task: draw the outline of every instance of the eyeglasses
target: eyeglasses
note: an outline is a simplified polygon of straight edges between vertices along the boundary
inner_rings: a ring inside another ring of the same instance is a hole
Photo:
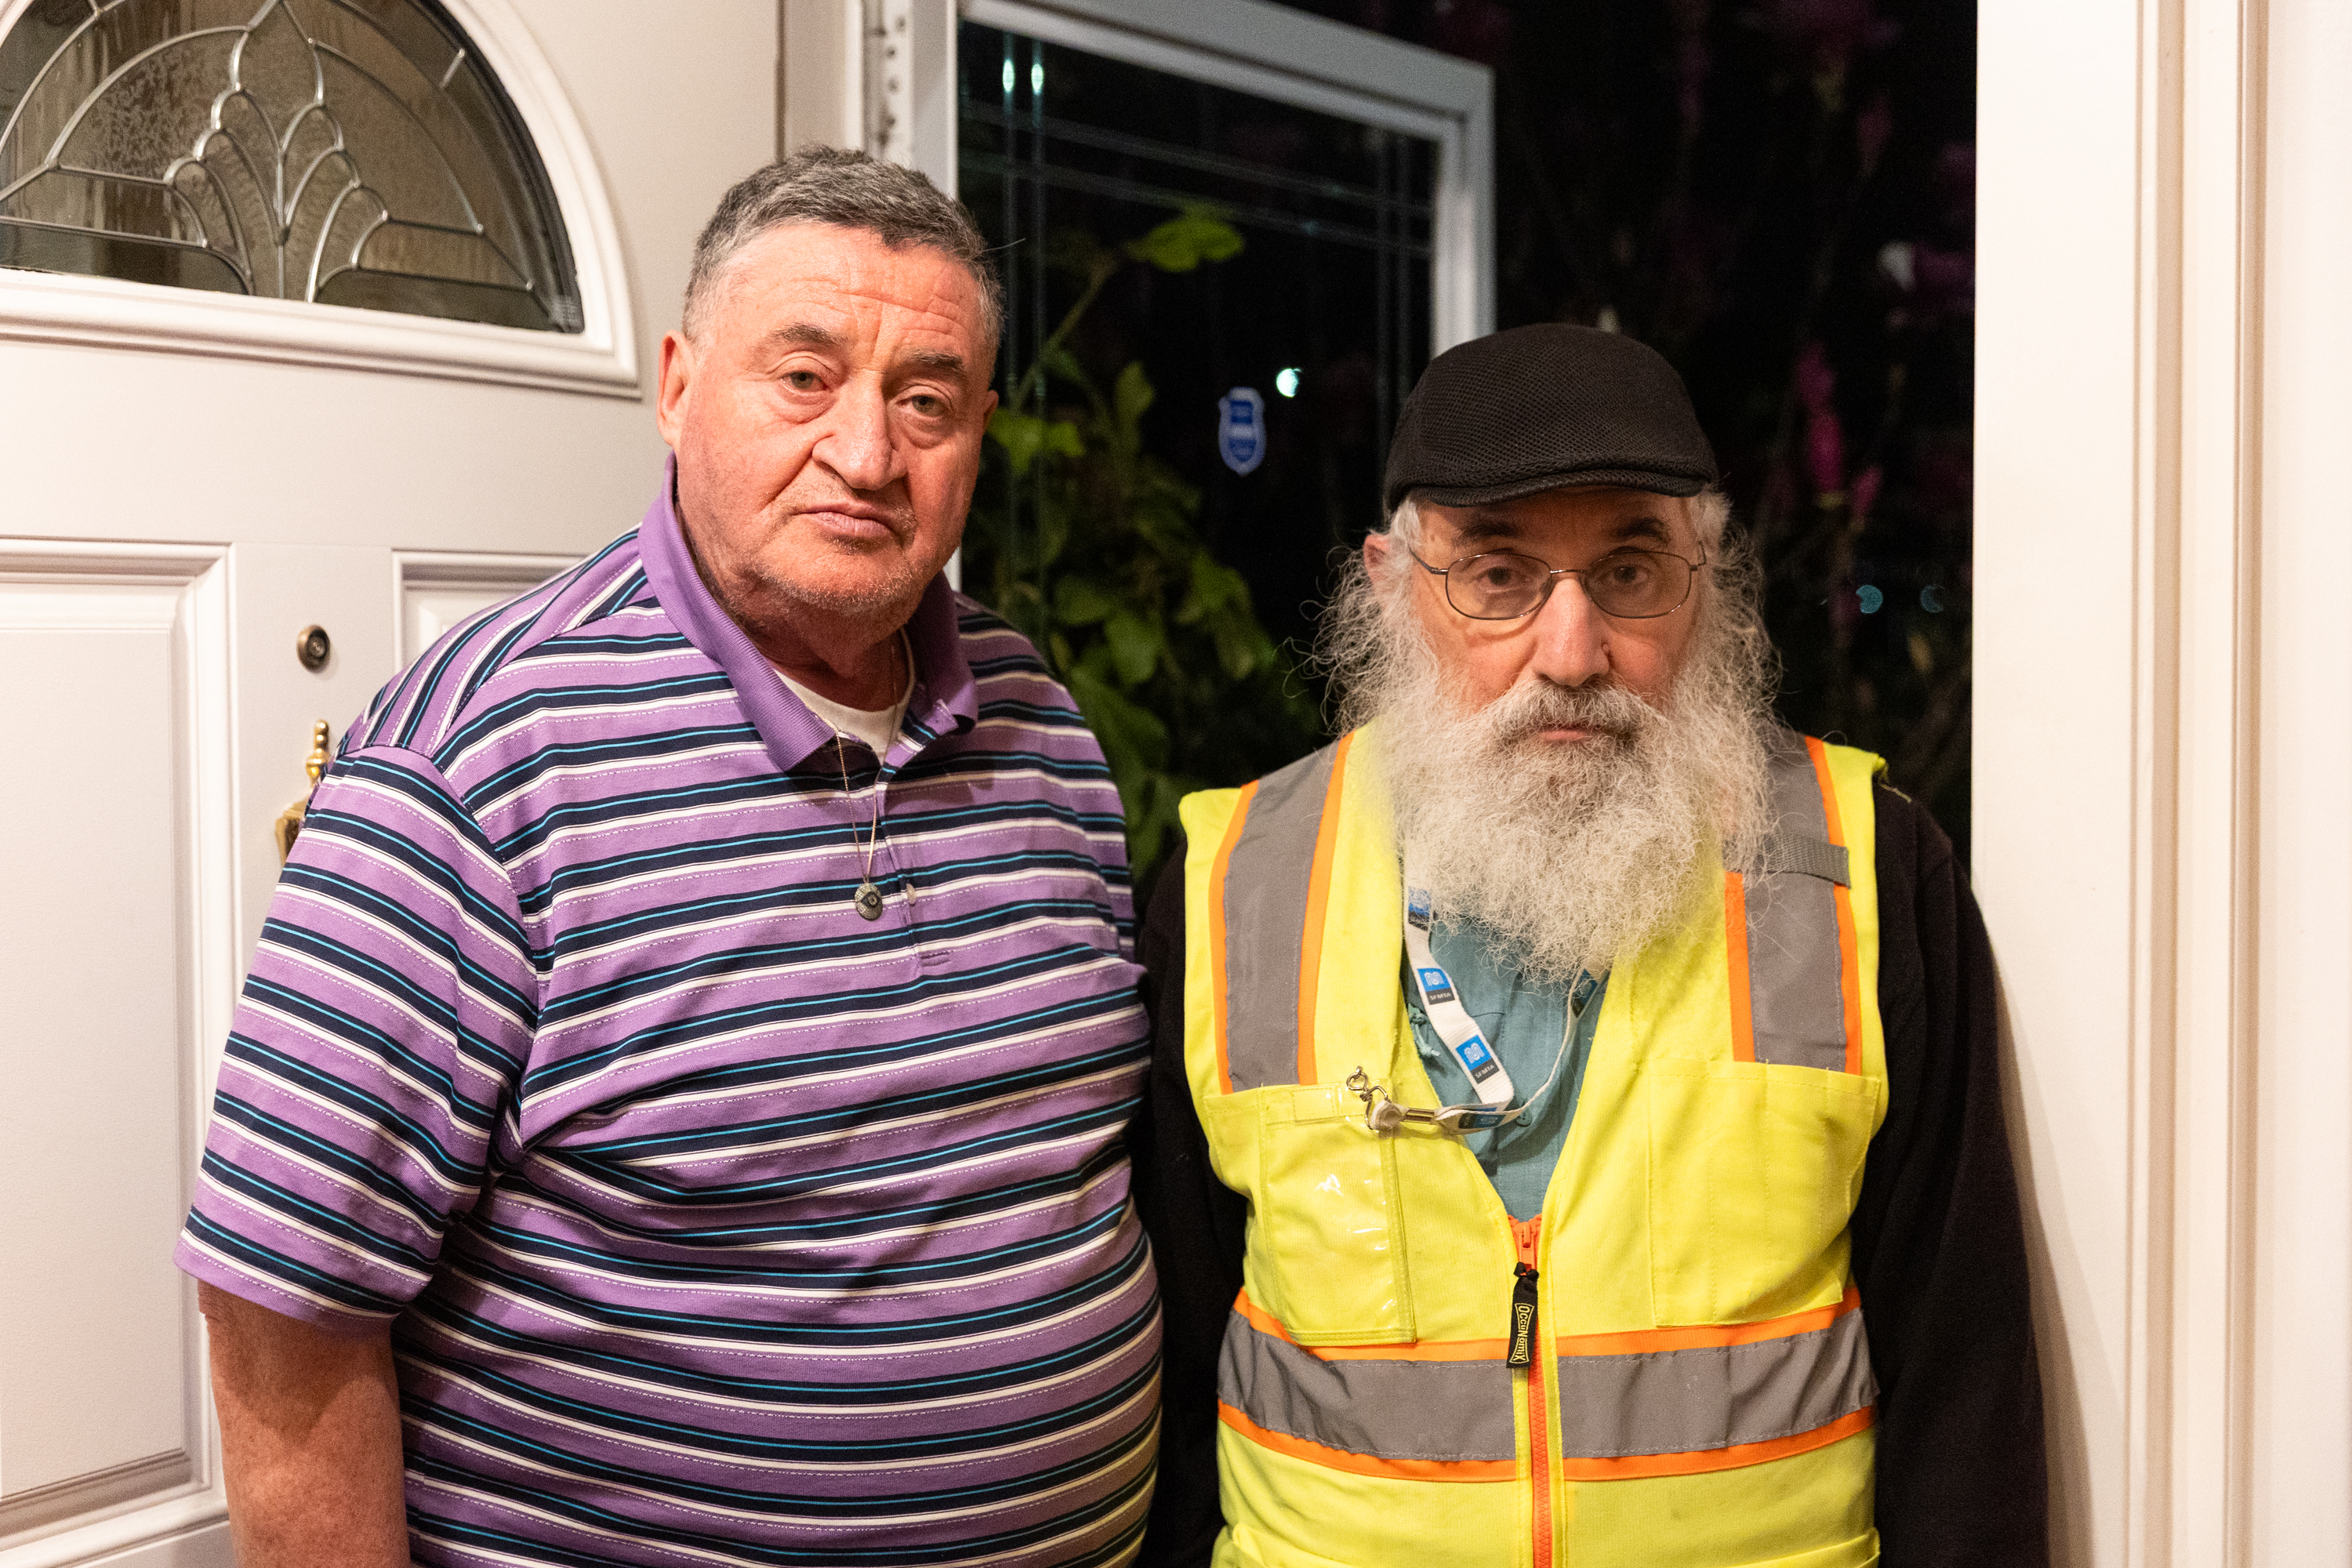
[[[1461,558],[1444,568],[1432,566],[1415,552],[1409,552],[1423,569],[1444,580],[1447,602],[1458,614],[1480,620],[1510,620],[1531,615],[1545,605],[1559,577],[1578,576],[1591,603],[1604,614],[1622,619],[1654,618],[1671,613],[1686,602],[1696,573],[1706,563],[1704,554],[1696,563],[1662,551],[1626,547],[1611,552],[1584,568],[1554,568],[1534,557],[1515,552],[1491,552]]]

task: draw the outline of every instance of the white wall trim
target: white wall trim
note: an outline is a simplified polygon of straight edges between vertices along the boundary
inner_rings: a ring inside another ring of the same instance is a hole
[[[569,235],[583,301],[584,330],[579,333],[543,332],[293,300],[261,299],[100,278],[0,268],[0,338],[242,358],[435,376],[635,398],[641,396],[635,325],[625,258],[612,206],[588,137],[536,38],[506,0],[442,0],[507,91],[538,148]],[[37,0],[0,0],[1,37]]]
[[[2352,162],[2336,80],[2352,30],[2338,0],[1989,0],[1980,31],[1975,879],[2000,967],[2019,1091],[2013,1117],[2033,1237],[2060,1563],[2188,1568],[2352,1560],[2352,1359],[2343,1325],[2352,1315],[2351,1010],[2352,871],[2352,621],[2340,607],[2352,550],[2340,475],[2352,308],[2336,302],[2352,210]]]

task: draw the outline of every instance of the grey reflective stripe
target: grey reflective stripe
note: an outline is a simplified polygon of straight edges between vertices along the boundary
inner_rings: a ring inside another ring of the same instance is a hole
[[[1232,1314],[1219,1369],[1219,1398],[1262,1428],[1349,1453],[1390,1459],[1512,1461],[1517,1454],[1511,1372],[1500,1356],[1489,1361],[1324,1360]]]
[[[1597,1459],[1701,1453],[1811,1432],[1874,1404],[1876,1394],[1861,1311],[1844,1310],[1821,1329],[1736,1345],[1604,1355],[1562,1355],[1554,1359],[1562,1458]],[[1491,1461],[1516,1458],[1512,1381],[1505,1361],[1327,1360],[1257,1329],[1238,1312],[1230,1316],[1219,1369],[1219,1398],[1261,1428],[1355,1455],[1391,1460]]]
[[[1811,1431],[1873,1404],[1877,1394],[1859,1310],[1843,1312],[1821,1330],[1736,1345],[1641,1353],[1559,1357],[1557,1363],[1562,1452],[1568,1458],[1608,1458],[1704,1451],[1762,1442]]]
[[[1227,1058],[1234,1091],[1298,1082],[1297,1007],[1307,905],[1318,835],[1335,753],[1328,746],[1262,779],[1247,804],[1247,816],[1230,858],[1223,894],[1226,936],[1225,964]]]
[[[1840,886],[1850,886],[1849,856],[1845,847],[1830,844],[1826,839],[1785,833],[1776,833],[1764,843],[1755,863],[1748,869],[1751,874],[1793,873],[1814,877]]]
[[[1776,863],[1771,848],[1811,840],[1823,850],[1835,849],[1841,873],[1847,869],[1845,850],[1828,844],[1826,817],[1818,776],[1801,738],[1784,731],[1775,740],[1770,761],[1771,804],[1777,822],[1762,864],[1744,873],[1752,1039],[1756,1061],[1843,1070],[1847,1056],[1843,983],[1843,968],[1833,884],[1844,884],[1844,875],[1827,879],[1807,868]]]

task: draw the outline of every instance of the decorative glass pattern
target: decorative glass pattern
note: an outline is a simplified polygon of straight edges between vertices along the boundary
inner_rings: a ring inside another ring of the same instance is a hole
[[[569,245],[541,163],[510,102],[456,24],[432,0],[37,0],[0,41],[0,265],[569,332],[582,331],[583,314]]]

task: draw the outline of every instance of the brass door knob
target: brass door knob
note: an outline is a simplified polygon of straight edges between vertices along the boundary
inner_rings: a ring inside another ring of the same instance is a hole
[[[330,762],[331,724],[323,720],[315,722],[312,729],[310,752],[304,763],[310,785],[303,796],[281,812],[276,821],[275,831],[282,865],[290,856],[291,848],[302,825],[310,799]]]

